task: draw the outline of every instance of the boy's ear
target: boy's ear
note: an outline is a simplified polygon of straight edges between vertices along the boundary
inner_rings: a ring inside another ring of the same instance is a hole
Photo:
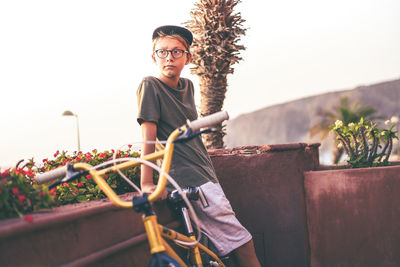
[[[155,63],[156,63],[156,59],[154,53],[152,54],[152,58],[154,62]]]
[[[191,62],[192,56],[191,54],[187,54],[187,59],[185,65],[187,65]]]

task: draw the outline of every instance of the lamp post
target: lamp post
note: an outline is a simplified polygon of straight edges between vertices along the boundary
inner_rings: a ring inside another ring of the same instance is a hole
[[[62,116],[75,116],[76,118],[77,130],[78,146],[78,152],[81,151],[80,148],[80,137],[79,128],[78,115],[68,110],[63,112]]]

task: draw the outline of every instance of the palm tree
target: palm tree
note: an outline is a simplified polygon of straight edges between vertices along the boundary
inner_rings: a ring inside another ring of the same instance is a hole
[[[335,107],[333,111],[322,111],[321,116],[321,121],[317,124],[312,127],[309,131],[310,137],[312,137],[319,133],[320,137],[320,140],[324,140],[329,136],[330,130],[329,126],[333,124],[336,120],[340,120],[346,125],[353,122],[354,123],[358,122],[362,118],[368,119],[373,117],[370,116],[375,113],[375,109],[367,106],[363,106],[356,102],[351,106],[347,98],[345,97],[340,99],[340,105]],[[332,163],[337,164],[344,152],[344,149],[341,147],[334,146],[332,157]]]
[[[235,0],[199,0],[195,5],[191,12],[191,20],[185,23],[186,27],[191,30],[194,35],[194,41],[192,47],[192,62],[195,66],[191,68],[191,73],[197,75],[199,78],[201,98],[200,101],[200,116],[205,116],[222,110],[224,100],[227,89],[227,75],[234,72],[232,65],[243,59],[239,56],[240,50],[245,50],[244,46],[237,44],[241,36],[245,34],[246,29],[242,28],[242,24],[245,20],[241,18],[241,13],[233,13],[233,9],[241,1]],[[222,124],[216,126],[217,132],[203,135],[203,140],[207,148],[223,148],[223,137],[225,134]]]

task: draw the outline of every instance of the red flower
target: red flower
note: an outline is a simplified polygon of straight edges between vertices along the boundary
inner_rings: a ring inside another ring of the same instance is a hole
[[[57,157],[59,155],[59,151],[58,149],[54,155],[54,157]]]
[[[35,220],[34,219],[32,215],[26,215],[24,218],[24,220],[30,223],[31,223]]]
[[[15,195],[19,195],[19,191],[18,188],[14,187],[12,189],[12,193]]]
[[[87,179],[89,180],[92,179],[91,175],[87,175],[86,178]]]
[[[6,169],[5,171],[0,174],[1,179],[2,178],[5,178],[9,176],[10,170],[11,169]]]
[[[24,171],[24,175],[30,177],[34,177],[34,175],[32,171],[32,169],[28,169],[27,171]]]
[[[24,203],[22,202],[27,198],[25,196],[21,195],[18,196],[20,204],[22,207]]]
[[[64,183],[60,186],[65,187],[70,187],[70,185],[68,183]]]
[[[131,148],[132,146],[133,145],[129,144],[128,147]]]
[[[42,160],[44,164],[45,163],[49,160],[47,159],[44,159]]]
[[[56,188],[53,188],[49,191],[49,195],[50,194],[54,196],[56,196],[57,192]]]
[[[84,184],[82,183],[78,183],[78,187],[84,187]]]

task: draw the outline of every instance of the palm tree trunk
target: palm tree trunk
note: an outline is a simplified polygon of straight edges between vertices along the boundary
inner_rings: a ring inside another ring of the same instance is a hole
[[[200,108],[201,116],[206,116],[222,110],[224,100],[227,89],[227,81],[226,76],[219,75],[219,77],[211,79],[207,77],[202,76],[201,75],[199,79],[200,83],[200,95],[201,93]],[[226,134],[221,124],[218,125],[213,126],[218,131],[206,134],[203,134],[203,141],[207,149],[214,148],[224,148],[223,138]]]

